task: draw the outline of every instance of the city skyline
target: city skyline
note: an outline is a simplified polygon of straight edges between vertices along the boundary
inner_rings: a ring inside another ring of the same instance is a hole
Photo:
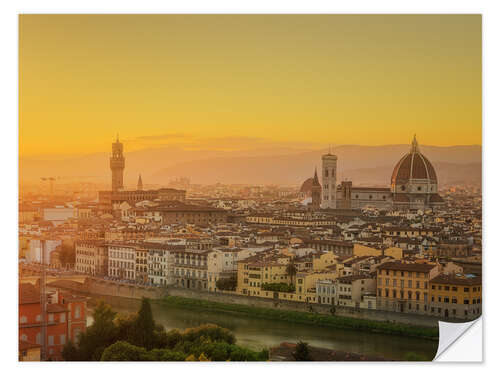
[[[20,84],[20,156],[25,157],[75,155],[107,151],[109,142],[119,131],[130,151],[167,146],[191,149],[230,150],[265,147],[322,148],[331,143],[368,145],[407,144],[415,132],[428,144],[440,146],[481,144],[481,15],[475,15],[208,15],[21,15],[20,20],[20,49],[19,62]]]

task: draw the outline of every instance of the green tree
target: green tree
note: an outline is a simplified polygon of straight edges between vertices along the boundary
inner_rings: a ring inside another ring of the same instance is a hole
[[[74,245],[64,244],[62,244],[60,248],[60,260],[63,265],[70,264],[74,264],[75,262],[75,249]]]
[[[217,289],[222,290],[227,290],[232,291],[236,290],[237,284],[237,277],[233,275],[234,276],[232,276],[228,278],[223,278],[219,279],[216,281],[216,285]]]
[[[414,352],[407,352],[406,354],[405,352],[404,359],[406,361],[427,361],[429,360],[422,355],[421,355]]]
[[[295,278],[297,271],[294,261],[293,257],[288,264],[286,270],[287,274],[290,278],[292,285],[296,284],[295,283]]]
[[[139,347],[131,344],[125,341],[117,341],[117,342],[107,347],[103,352],[101,357],[101,361],[142,361],[147,360],[147,352],[145,348]]]
[[[134,324],[133,343],[141,347],[144,347],[149,350],[152,349],[155,342],[155,331],[156,325],[152,313],[150,302],[148,298],[142,298],[141,306]]]
[[[62,356],[65,361],[79,361],[80,359],[78,350],[74,343],[70,340],[64,345],[62,352],[61,351]]]
[[[299,341],[296,346],[295,350],[292,353],[293,358],[297,361],[311,361],[310,350],[308,343],[301,341]]]
[[[78,355],[79,359],[84,361],[93,360],[99,360],[105,348],[117,341],[118,337],[118,330],[114,322],[116,316],[116,312],[112,310],[110,306],[100,300],[95,309],[93,315],[94,322],[86,331],[79,334],[78,343]]]

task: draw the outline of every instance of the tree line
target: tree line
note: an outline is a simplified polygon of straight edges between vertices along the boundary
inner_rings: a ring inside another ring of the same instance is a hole
[[[67,361],[215,361],[266,361],[269,357],[269,350],[255,351],[236,345],[236,339],[233,333],[227,329],[215,325],[209,324],[187,329],[183,331],[175,329],[168,331],[154,321],[149,300],[143,297],[140,309],[137,313],[126,316],[120,316],[103,301],[99,301],[93,313],[94,322],[86,331],[79,334],[77,343],[69,341],[63,348],[62,357]]]

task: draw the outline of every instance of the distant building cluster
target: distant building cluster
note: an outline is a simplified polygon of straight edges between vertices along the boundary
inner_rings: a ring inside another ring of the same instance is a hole
[[[112,190],[101,192],[98,200],[57,200],[45,196],[21,200],[19,210],[20,264],[35,265],[44,262],[51,267],[112,283],[167,288],[185,288],[211,293],[237,294],[241,296],[299,303],[331,309],[377,310],[433,316],[454,321],[472,320],[482,312],[482,199],[480,193],[461,187],[438,194],[437,177],[431,164],[419,151],[415,139],[410,150],[395,166],[390,188],[357,188],[345,180],[337,185],[337,158],[330,153],[324,156],[321,172],[305,182],[299,194],[274,186],[264,187],[215,185],[197,190],[200,194],[174,189],[143,190],[141,177],[136,190],[124,191],[122,181],[124,165],[123,148],[118,141],[113,145],[112,164]],[[26,353],[37,345],[37,330],[28,331],[28,325],[35,328],[38,312],[21,319],[19,339],[25,343]],[[59,346],[76,333],[57,331],[50,340],[54,358],[59,355]],[[69,319],[69,306],[58,296],[57,314],[46,319]],[[308,195],[311,205],[304,206],[303,201]]]

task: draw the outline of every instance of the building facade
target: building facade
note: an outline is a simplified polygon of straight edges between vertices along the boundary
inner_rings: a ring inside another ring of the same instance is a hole
[[[118,191],[123,190],[123,174],[125,166],[125,159],[123,153],[123,144],[119,140],[117,135],[116,142],[112,144],[112,154],[110,158],[110,167],[112,174],[112,191],[114,192]]]
[[[337,177],[337,156],[332,154],[330,152],[322,156],[322,197],[321,208],[328,209],[335,209],[336,207],[337,183],[336,185]]]
[[[445,318],[455,318],[472,320],[480,316],[482,312],[482,280],[481,276],[462,274],[442,274],[430,280],[430,315],[439,316]]]
[[[136,279],[136,253],[134,245],[120,244],[109,244],[108,249],[108,254],[109,258],[108,265],[108,276],[115,278],[126,280],[135,281]]]
[[[405,313],[412,313],[427,314],[429,310],[429,283],[431,279],[438,275],[439,269],[437,264],[419,263],[407,263],[398,261],[384,263],[377,267],[377,308],[380,310],[393,311]]]
[[[87,274],[89,275],[102,277],[108,275],[108,248],[103,241],[77,241],[75,244],[75,271]]]

